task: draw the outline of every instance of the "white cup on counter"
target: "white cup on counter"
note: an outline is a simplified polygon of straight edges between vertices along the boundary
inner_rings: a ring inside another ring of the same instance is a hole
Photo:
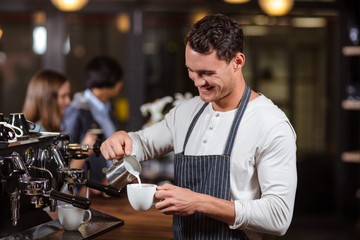
[[[64,228],[65,230],[72,231],[77,230],[82,224],[87,222],[91,220],[92,215],[90,210],[86,210],[79,208],[73,206],[73,205],[68,204],[65,204],[57,206],[58,214],[58,219],[60,223]]]

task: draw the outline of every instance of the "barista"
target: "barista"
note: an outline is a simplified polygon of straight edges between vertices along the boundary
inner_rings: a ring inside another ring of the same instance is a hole
[[[292,217],[297,181],[295,132],[286,116],[270,99],[250,89],[245,80],[242,72],[245,62],[245,56],[243,50],[243,32],[236,21],[224,15],[217,14],[205,17],[193,25],[186,37],[185,64],[190,78],[198,89],[199,95],[178,105],[169,112],[162,121],[138,132],[119,131],[114,134],[101,145],[101,152],[106,159],[119,159],[126,155],[135,155],[138,160],[152,159],[171,151],[175,151],[175,185],[167,184],[158,187],[155,197],[162,200],[154,206],[163,213],[174,216],[173,227],[175,239],[260,239],[263,233],[282,235],[288,230]]]

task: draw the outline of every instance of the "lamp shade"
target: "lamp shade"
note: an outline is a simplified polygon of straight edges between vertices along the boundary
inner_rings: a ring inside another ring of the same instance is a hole
[[[51,1],[55,7],[57,7],[59,10],[64,11],[70,12],[73,11],[77,11],[83,8],[88,2],[88,0],[51,0]]]
[[[259,0],[259,4],[261,8],[267,15],[274,16],[282,16],[287,14],[292,8],[294,3],[293,0]]]

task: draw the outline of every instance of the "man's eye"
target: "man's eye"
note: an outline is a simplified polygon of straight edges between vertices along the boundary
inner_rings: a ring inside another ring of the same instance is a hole
[[[214,75],[214,72],[204,72],[203,75],[207,76],[211,76]]]

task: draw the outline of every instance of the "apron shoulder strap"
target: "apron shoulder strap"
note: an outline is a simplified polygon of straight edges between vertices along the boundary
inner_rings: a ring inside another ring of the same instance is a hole
[[[250,98],[251,90],[249,86],[247,85],[246,84],[245,90],[241,99],[240,104],[236,113],[235,119],[233,121],[230,133],[228,137],[227,142],[224,153],[224,155],[229,156],[231,155],[232,150],[235,139],[237,132],[239,126],[244,113]]]
[[[191,133],[197,121],[204,110],[208,104],[208,102],[204,103],[200,110],[197,113],[193,119],[189,127],[184,141],[183,148],[183,153],[185,150],[185,148]]]

